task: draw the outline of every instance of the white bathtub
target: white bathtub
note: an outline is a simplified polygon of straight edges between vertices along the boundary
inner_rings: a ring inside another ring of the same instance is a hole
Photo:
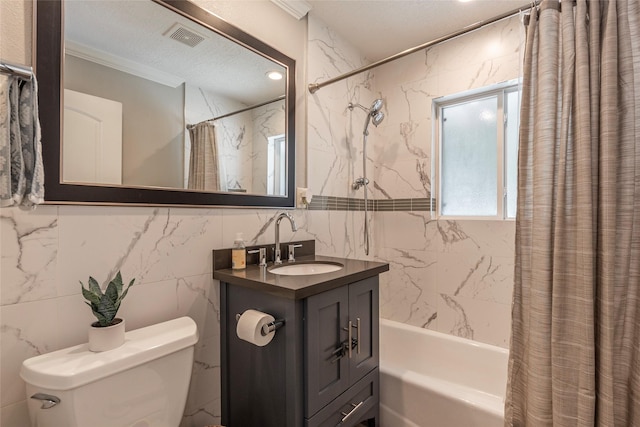
[[[504,399],[507,377],[508,350],[380,318],[380,427],[502,427],[504,423]]]

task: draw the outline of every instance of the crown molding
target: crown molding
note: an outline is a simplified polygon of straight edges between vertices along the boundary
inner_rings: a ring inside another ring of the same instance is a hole
[[[174,75],[156,69],[89,46],[68,40],[65,40],[64,53],[108,67],[152,81],[174,88],[178,87],[180,84],[184,83],[184,79]]]
[[[303,0],[270,0],[275,4],[299,20],[303,18],[312,8],[310,4]]]

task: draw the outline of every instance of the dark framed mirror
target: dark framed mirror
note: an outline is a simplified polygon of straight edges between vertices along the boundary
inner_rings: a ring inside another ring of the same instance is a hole
[[[45,176],[45,200],[51,203],[265,207],[295,207],[295,60],[192,3],[179,0],[149,0],[130,2],[39,0],[36,4],[36,48],[34,69],[39,83],[39,103]],[[272,81],[267,77],[272,72],[279,73],[283,79]]]

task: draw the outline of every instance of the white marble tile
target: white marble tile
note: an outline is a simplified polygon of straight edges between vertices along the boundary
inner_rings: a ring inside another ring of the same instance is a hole
[[[53,299],[9,305],[0,307],[0,316],[2,323],[0,327],[0,361],[0,406],[4,407],[18,402],[25,399],[25,386],[23,380],[18,376],[23,361],[29,358],[52,351],[57,347],[59,328],[64,327],[57,317],[56,305]]]
[[[421,327],[434,329],[436,325],[437,309],[436,254],[432,252],[402,249],[378,249],[377,259],[390,263],[390,271],[382,274],[380,278],[380,303],[381,317]]]
[[[438,59],[435,66],[438,72],[446,72],[466,68],[470,68],[470,64],[477,64],[484,61],[502,57],[516,53],[520,45],[524,40],[524,28],[520,22],[519,17],[515,16],[478,30],[466,36],[456,38],[443,43],[434,48],[437,52]]]
[[[59,339],[55,350],[70,347],[88,342],[88,331],[90,326],[96,319],[92,312],[90,307],[86,305],[85,300],[79,292],[78,294],[60,297],[55,299],[57,313],[60,324],[66,326],[59,329]],[[127,331],[133,329],[128,323],[125,317],[125,328]],[[128,304],[129,296],[128,295],[122,303],[122,308]],[[118,317],[122,317],[123,308],[118,313]]]
[[[121,270],[125,282],[135,277],[137,284],[146,283],[182,277],[186,275],[204,274],[212,271],[211,250],[216,243],[221,227],[219,220],[219,211],[212,210],[116,207],[61,207],[59,220],[60,242],[58,261],[60,270],[58,289],[60,296],[80,292],[78,281],[86,282],[91,275],[101,284]]]
[[[493,59],[489,59],[473,66],[473,67],[454,70],[439,75],[439,81],[438,92],[443,95],[456,94],[473,89],[481,88],[518,78],[520,73],[519,58],[515,55],[505,58]]]
[[[0,425],[4,427],[26,427],[31,425],[30,422],[26,400],[19,401],[20,402],[2,407],[0,411]]]
[[[117,271],[121,270],[123,278],[126,282],[134,277],[140,282],[155,244],[161,239],[167,223],[168,209],[151,208],[63,206],[60,210],[59,224],[60,240],[58,261],[59,265],[59,295],[68,295],[80,292],[79,280],[86,284],[89,276],[93,276],[99,283],[105,282],[108,277],[113,277]]]
[[[508,348],[510,332],[511,316],[511,305],[471,299],[459,296],[455,297],[445,294],[440,294],[438,301],[438,331],[490,344]]]
[[[368,256],[364,253],[364,211],[308,211],[308,230],[316,241],[316,253],[321,255],[354,258],[357,259],[372,259],[375,248],[375,239],[373,214],[369,216],[371,228],[370,252]]]
[[[224,228],[222,231],[222,244],[216,248],[231,248],[237,232],[242,232],[246,246],[253,245],[273,244],[275,241],[275,221],[278,215],[284,211],[270,209],[254,210],[231,209],[223,211],[223,218]],[[307,231],[305,210],[299,209],[285,211],[293,215],[297,228],[297,232],[293,232],[290,223],[287,219],[283,219],[280,224],[280,243],[297,240],[306,240],[314,238]]]
[[[314,15],[312,10],[308,16],[308,65],[309,81],[313,83],[317,79],[332,77],[357,68],[363,65],[368,61],[360,54],[325,23]]]
[[[187,413],[194,412],[210,403],[221,398],[221,378],[220,353],[219,336],[205,340],[201,340],[196,349],[188,399],[186,409]]]
[[[218,307],[209,308],[217,303],[209,299],[207,287],[212,280],[209,276],[189,276],[181,278],[137,285],[133,286],[121,306],[117,316],[126,319],[128,331],[184,316],[188,316],[194,319],[200,328],[204,323],[208,309],[218,310]]]
[[[505,257],[513,257],[515,248],[515,221],[481,220],[460,220],[456,221],[438,220],[438,231],[440,235],[440,239],[438,242],[438,251],[466,254],[474,256],[479,253]]]
[[[441,293],[455,297],[459,296],[476,300],[488,301],[507,305],[511,303],[512,297],[514,267],[513,258],[509,258],[480,254],[473,257],[455,253],[439,253],[438,258],[438,288]]]
[[[343,197],[353,197],[354,191],[352,187],[353,181],[362,174],[362,159],[358,162],[352,159],[347,159],[335,155],[335,153],[320,151],[311,148],[308,150],[310,159],[314,159],[309,163],[308,170],[309,176],[308,187],[312,195],[321,195]],[[373,172],[373,167],[369,169]]]
[[[201,277],[205,286],[209,286],[207,291],[205,287],[206,303],[206,309],[204,319],[202,320],[202,324],[198,324],[199,331],[199,335],[202,340],[220,336],[220,282],[217,280],[211,279],[211,276],[206,275]]]
[[[376,169],[375,186],[386,196],[393,199],[412,198],[424,198],[429,196],[431,187],[428,171],[428,160],[414,158],[401,161],[396,161],[392,167],[383,162],[379,163]],[[380,197],[384,199],[388,197]]]
[[[378,248],[390,248],[408,250],[418,250],[435,252],[437,249],[438,230],[436,221],[430,221],[428,212],[411,212],[407,211],[395,212],[384,212],[380,211],[375,213],[375,235]]]
[[[5,305],[54,297],[57,293],[55,283],[57,268],[58,244],[58,228],[57,207],[49,206],[42,206],[34,211],[23,211],[17,208],[8,208],[0,210],[0,234],[1,238],[0,247],[1,260],[0,269],[0,304]]]
[[[426,80],[435,72],[434,66],[437,62],[432,52],[434,48],[425,49],[383,65],[376,69],[376,86],[380,88],[387,88],[402,83],[408,83]]]
[[[432,114],[432,99],[439,94],[439,89],[438,84],[439,78],[438,74],[433,74],[422,80],[411,82],[401,81],[397,81],[393,84],[387,86],[382,92],[385,103],[384,109],[385,115],[385,123],[391,123],[395,124],[407,122],[418,122],[430,118]]]
[[[221,421],[221,403],[220,398],[209,403],[203,407],[187,411],[186,410],[181,422],[180,427],[199,427],[213,425],[219,425]]]

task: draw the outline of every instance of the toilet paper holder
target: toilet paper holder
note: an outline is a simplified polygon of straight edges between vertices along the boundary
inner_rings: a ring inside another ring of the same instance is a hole
[[[262,336],[266,336],[267,335],[271,332],[278,330],[280,327],[284,326],[285,320],[283,319],[277,319],[275,320],[262,326],[261,332]],[[239,321],[241,314],[236,314],[235,319],[236,317],[236,321]]]

